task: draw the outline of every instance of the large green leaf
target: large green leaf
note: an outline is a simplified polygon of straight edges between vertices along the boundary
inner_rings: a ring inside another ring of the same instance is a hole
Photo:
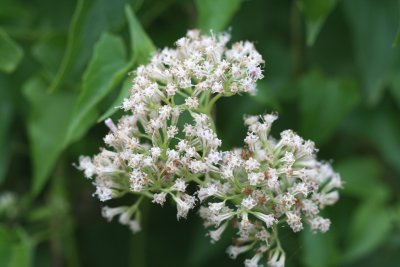
[[[28,130],[31,142],[34,174],[33,189],[35,193],[39,192],[47,180],[50,172],[58,156],[67,145],[82,136],[97,119],[95,106],[125,77],[135,58],[142,61],[148,58],[150,52],[155,48],[127,6],[127,14],[132,36],[132,58],[128,63],[122,40],[118,37],[108,34],[102,36],[97,45],[91,61],[84,75],[82,89],[79,97],[74,93],[60,92],[49,94],[41,89],[46,85],[41,79],[35,78],[27,83],[25,87],[25,93],[32,106],[33,111],[30,115]]]
[[[131,65],[127,61],[127,54],[123,42],[121,38],[107,33],[104,33],[97,43],[91,60],[87,69],[84,73],[82,87],[78,100],[74,107],[71,119],[71,122],[68,128],[67,140],[80,128],[84,131],[88,129],[82,129],[83,126],[91,126],[82,124],[82,121],[96,106],[120,81],[127,73]]]
[[[382,176],[382,168],[376,159],[369,157],[359,157],[357,158],[351,158],[342,160],[336,163],[335,166],[336,171],[341,175],[345,185],[344,186],[343,193],[352,196],[368,199],[372,197],[377,198],[384,200],[388,195],[388,190],[385,186],[380,179]]]
[[[73,104],[75,97],[72,93],[62,91],[50,94],[46,90],[47,85],[40,77],[34,77],[25,84],[24,89],[24,93],[31,105],[31,109],[28,120],[28,133],[31,145],[31,153],[33,164],[33,192],[39,192],[47,179],[48,175],[64,145],[65,136],[70,116],[71,108]]]
[[[73,105],[76,99],[76,93],[60,91],[55,93],[49,93],[46,89],[48,85],[38,76],[33,76],[24,86],[24,93],[31,106],[28,121],[28,133],[30,141],[31,156],[33,163],[33,176],[32,189],[35,194],[39,193],[46,182],[53,167],[58,157],[67,144],[67,132]],[[95,120],[95,115],[91,112],[86,115],[82,121],[82,129],[89,122]],[[77,130],[70,138],[71,141],[75,140],[83,134],[82,130]]]
[[[307,39],[307,45],[313,45],[327,17],[332,10],[335,6],[338,0],[327,0],[323,1],[317,0],[299,0],[298,2],[301,9],[304,15],[306,21]]]
[[[58,66],[62,60],[65,48],[66,38],[66,34],[55,33],[51,33],[43,38],[35,44],[32,48],[32,54],[35,59],[43,68],[47,75],[48,75],[49,79],[53,79],[56,74]]]
[[[129,5],[125,5],[125,12],[128,22],[130,34],[131,47],[132,51],[132,57],[136,64],[142,64],[146,63],[149,59],[149,57],[156,49],[152,41],[146,33],[132,10]]]
[[[233,16],[238,10],[241,4],[241,0],[196,0],[195,2],[197,7],[198,15],[197,26],[207,33],[210,29],[211,30],[218,32],[225,29]]]
[[[300,82],[300,101],[301,129],[304,136],[311,139],[320,144],[328,141],[332,136],[344,118],[357,104],[359,100],[359,96],[357,87],[354,81],[350,79],[334,80],[327,80],[324,76],[317,72],[312,72],[302,78]]]
[[[381,98],[383,90],[385,87],[390,70],[395,58],[399,55],[399,51],[392,48],[393,39],[396,34],[396,29],[398,21],[398,8],[396,0],[377,1],[373,0],[354,0],[350,1],[343,1],[345,12],[353,34],[353,38],[355,57],[358,70],[367,103],[371,105],[377,104]]]
[[[2,71],[8,73],[13,72],[16,68],[23,56],[23,51],[19,45],[12,39],[10,37],[1,27],[0,29],[0,71]]]
[[[4,225],[0,224],[0,266],[8,266],[8,264],[11,258],[12,249],[12,245],[15,238],[14,234],[15,233],[11,231]]]
[[[378,202],[372,197],[370,200],[363,203],[354,214],[351,224],[348,231],[348,243],[349,245],[344,256],[344,261],[350,262],[367,254],[379,247],[388,235],[391,227],[391,220],[389,212]]]
[[[400,174],[400,127],[398,115],[395,110],[387,108],[383,110],[374,112],[372,115],[367,117],[364,126],[364,130],[366,133],[370,142],[374,144],[376,148],[381,154],[382,157]]]
[[[363,110],[360,112],[353,115],[345,126],[345,130],[354,135],[356,135],[359,140],[367,140],[376,150],[385,161],[395,170],[400,174],[400,127],[397,110],[388,105],[371,111]]]
[[[140,23],[136,17],[130,6],[126,6],[125,10],[128,22],[130,32],[131,52],[131,63],[134,63],[135,65],[144,64],[148,61],[151,54],[155,51],[155,47],[153,43],[142,27]],[[107,111],[102,115],[98,121],[101,121],[113,115],[118,109],[122,105],[123,99],[128,96],[131,83],[131,78],[127,76],[127,78],[121,87],[119,94]]]
[[[28,267],[33,266],[34,243],[33,241],[22,228],[18,228],[17,230],[16,228],[16,234],[18,238],[18,242],[16,242],[13,246],[13,250],[11,258],[9,265],[9,267]]]
[[[106,0],[79,0],[73,16],[68,37],[67,47],[61,64],[53,81],[50,86],[50,92],[61,86],[65,79],[79,78],[92,52],[93,46],[103,31],[121,26],[124,19],[123,15],[124,9],[124,5],[130,0],[116,0],[112,1]]]
[[[27,267],[32,266],[34,243],[32,239],[28,236],[24,230],[20,228],[12,229],[4,225],[0,225],[0,266],[9,267]]]

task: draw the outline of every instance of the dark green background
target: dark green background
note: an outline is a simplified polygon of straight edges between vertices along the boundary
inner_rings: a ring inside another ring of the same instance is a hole
[[[97,120],[112,114],[113,108],[129,86],[127,73],[146,60],[155,47],[170,46],[189,29],[198,27],[207,33],[211,27],[216,32],[230,28],[233,40],[252,40],[265,59],[265,78],[260,82],[258,96],[237,96],[219,101],[216,110],[217,129],[225,150],[241,145],[245,132],[242,121],[243,114],[255,114],[276,111],[280,117],[272,132],[276,137],[282,129],[291,128],[317,143],[320,158],[330,161],[343,178],[345,186],[338,204],[323,211],[332,221],[331,230],[326,234],[312,235],[308,229],[296,235],[285,227],[280,230],[281,241],[287,252],[287,266],[327,267],[332,266],[400,266],[400,50],[397,32],[399,21],[399,2],[392,0],[306,0],[293,1],[273,0],[138,0],[85,0],[77,1],[29,0],[0,0],[0,192],[13,192],[17,199],[8,206],[0,206],[0,266],[14,267],[79,266],[174,266],[243,266],[244,257],[232,261],[224,252],[234,233],[226,233],[219,243],[211,245],[196,213],[192,211],[187,220],[176,221],[176,211],[170,204],[163,208],[150,204],[144,206],[143,232],[135,235],[116,222],[108,223],[100,215],[101,203],[91,196],[94,187],[73,166],[80,154],[93,155],[103,143],[106,127]],[[131,203],[132,199],[126,198],[110,204]]]

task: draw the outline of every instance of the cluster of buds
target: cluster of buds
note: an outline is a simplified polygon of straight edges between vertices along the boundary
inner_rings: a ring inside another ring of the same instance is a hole
[[[174,49],[166,48],[153,55],[150,63],[137,69],[129,97],[124,100],[122,108],[128,113],[115,124],[109,119],[105,122],[111,132],[103,138],[108,148],[103,148],[100,153],[92,158],[81,156],[78,168],[84,172],[86,177],[92,179],[96,189],[95,195],[102,201],[118,198],[128,194],[135,194],[139,198],[132,206],[103,207],[103,215],[110,220],[117,216],[122,224],[128,225],[134,233],[140,230],[140,204],[143,198],[150,198],[152,202],[163,206],[168,197],[176,203],[178,219],[187,217],[188,212],[199,204],[199,214],[204,220],[204,226],[214,228],[208,232],[212,242],[218,241],[227,227],[233,226],[239,231],[233,245],[226,252],[233,258],[242,253],[253,249],[255,256],[244,261],[247,267],[258,266],[262,258],[268,258],[268,266],[284,266],[285,256],[278,238],[278,225],[287,224],[295,233],[303,229],[303,223],[309,224],[312,230],[324,232],[329,229],[330,221],[318,215],[324,206],[333,204],[338,198],[337,189],[341,187],[341,180],[328,163],[317,161],[312,141],[306,141],[290,130],[282,132],[279,141],[268,135],[272,124],[278,117],[274,114],[245,117],[245,123],[248,128],[244,148],[225,151],[220,150],[222,140],[218,138],[211,113],[213,105],[219,98],[244,93],[256,94],[256,82],[263,77],[261,66],[264,61],[251,42],[239,42],[227,47],[230,37],[227,33],[209,36],[202,35],[196,30],[190,30],[186,36],[178,40]],[[196,184],[198,190],[193,194],[187,193],[188,184]]]

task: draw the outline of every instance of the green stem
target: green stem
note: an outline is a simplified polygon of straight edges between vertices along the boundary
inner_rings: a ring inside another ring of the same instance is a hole
[[[217,100],[223,96],[220,94],[218,94],[214,96],[210,101],[206,109],[206,113],[209,114],[210,114],[213,107]]]
[[[147,231],[145,230],[133,235],[131,235],[130,242],[130,251],[129,266],[134,267],[146,267],[147,265],[146,254],[147,248],[146,250],[147,244]],[[144,202],[141,207],[141,225],[143,226],[147,225],[148,216],[149,210],[148,202]]]

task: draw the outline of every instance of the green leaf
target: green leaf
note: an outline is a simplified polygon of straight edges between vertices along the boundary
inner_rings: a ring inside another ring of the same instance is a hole
[[[196,0],[195,2],[197,9],[198,13],[198,17],[197,24],[199,28],[206,32],[212,30],[218,32],[224,30],[234,15],[239,9],[242,0]]]
[[[4,30],[0,28],[0,71],[7,72],[5,73],[10,73],[14,71],[23,57],[23,51],[19,45],[12,39],[10,37]]]
[[[376,148],[381,154],[384,159],[391,165],[393,169],[400,173],[400,126],[397,111],[389,109],[385,109],[380,111],[376,111],[365,119],[365,124],[364,124],[366,133],[370,142],[374,144]]]
[[[126,54],[121,39],[106,33],[100,40],[93,57],[84,76],[82,90],[78,99],[74,93],[60,92],[50,94],[41,89],[47,85],[39,78],[31,79],[25,86],[25,94],[32,106],[32,110],[28,124],[28,129],[31,145],[34,172],[33,187],[33,192],[38,193],[46,182],[56,160],[65,147],[72,142],[80,138],[96,120],[97,116],[94,108],[104,97],[108,92],[120,82],[128,71],[133,61],[126,62]],[[127,6],[128,21],[131,29],[133,57],[141,61],[147,60],[150,52],[154,51],[154,47],[142,29],[132,13]]]
[[[365,97],[366,103],[371,106],[375,105],[380,101],[392,66],[395,58],[399,56],[399,51],[392,48],[393,39],[396,34],[396,26],[398,22],[398,9],[396,0],[377,1],[373,0],[353,0],[351,1],[343,1],[345,12],[353,34],[353,38],[355,57],[361,82]]]
[[[48,35],[35,44],[32,48],[32,54],[35,59],[39,62],[48,75],[49,79],[53,79],[56,74],[58,66],[62,60],[64,51],[65,50],[66,36],[65,34],[53,33]]]
[[[358,139],[363,140],[368,140],[369,142],[386,162],[398,173],[400,173],[400,126],[398,116],[398,111],[394,108],[388,105],[385,105],[380,108],[369,111],[365,111],[354,114],[354,115],[346,126],[345,130],[349,131],[350,134],[356,134]]]
[[[367,199],[374,198],[384,200],[389,195],[389,191],[383,183],[379,180],[382,176],[382,167],[375,158],[365,157],[360,157],[356,158],[352,158],[346,159],[340,161],[335,164],[335,169],[341,176],[344,182],[344,186],[343,193],[349,195]]]
[[[13,242],[15,238],[14,236],[14,232],[10,231],[5,225],[0,224],[0,266],[8,266],[8,264],[11,258],[12,248]]]
[[[125,12],[128,22],[130,34],[131,47],[132,51],[132,57],[136,64],[142,64],[146,63],[149,59],[149,57],[156,49],[153,43],[144,30],[135,15],[130,6],[126,5],[125,8]]]
[[[86,128],[88,124],[96,119],[96,114],[93,112],[88,112],[82,120],[82,127],[79,129],[67,140],[67,132],[73,107],[77,97],[75,93],[61,91],[53,93],[49,93],[46,89],[48,85],[39,76],[35,76],[27,81],[23,88],[24,94],[31,106],[28,118],[28,134],[30,142],[31,157],[33,162],[33,173],[32,190],[34,194],[38,194],[41,190],[48,179],[50,173],[58,157],[66,146],[68,141],[73,141],[79,138],[83,133],[82,129]]]
[[[302,78],[300,82],[300,99],[301,131],[306,137],[311,139],[320,144],[326,142],[331,138],[346,115],[356,106],[359,101],[359,97],[357,87],[354,81],[350,79],[334,80],[327,80],[324,76],[317,72],[312,72]]]
[[[13,229],[8,227],[4,225],[0,225],[0,266],[9,267],[27,267],[32,266],[33,259],[33,255],[34,243],[30,237],[26,233],[22,228]]]
[[[13,249],[12,256],[9,265],[9,267],[29,267],[33,265],[33,260],[34,244],[30,237],[27,234],[22,228],[18,228],[16,231],[19,241],[18,243],[14,244]]]
[[[84,74],[82,88],[77,102],[74,106],[70,124],[68,129],[67,140],[70,140],[74,133],[80,128],[82,132],[86,131],[88,126],[95,122],[95,120],[90,124],[82,124],[83,119],[84,120],[88,113],[93,112],[96,106],[121,80],[127,73],[131,65],[126,61],[127,55],[123,42],[121,38],[107,33],[104,33],[100,38],[96,45],[92,58]]]
[[[28,133],[31,145],[31,152],[33,163],[33,186],[32,188],[35,193],[39,192],[45,183],[52,168],[57,158],[64,146],[65,136],[72,106],[75,98],[72,93],[64,92],[59,92],[51,94],[46,91],[47,84],[37,76],[27,81],[24,87],[24,93],[31,105],[31,108],[28,120]]]
[[[132,50],[131,57],[131,62],[137,65],[144,64],[149,60],[149,56],[155,51],[155,47],[151,40],[146,33],[139,22],[135,15],[130,6],[126,6],[125,10],[128,22],[130,33],[131,48]],[[124,82],[120,90],[119,94],[107,111],[97,120],[102,121],[107,118],[113,115],[118,109],[121,105],[124,99],[128,96],[131,85],[131,79],[129,76]]]
[[[319,267],[323,266],[326,267],[333,266],[337,266],[340,259],[340,255],[335,242],[335,234],[334,229],[330,229],[327,233],[323,234],[317,233],[313,233],[308,229],[301,232],[301,239],[303,246],[303,254],[302,259],[305,266],[310,267]]]
[[[363,202],[360,207],[356,210],[349,229],[348,240],[349,247],[348,247],[344,256],[345,261],[350,262],[355,260],[365,255],[378,248],[386,238],[391,228],[391,222],[390,213],[377,202],[373,198],[369,201]]]
[[[52,91],[59,87],[67,78],[71,80],[79,78],[92,52],[93,46],[98,39],[102,32],[122,25],[124,6],[130,0],[116,0],[112,1],[106,0],[79,0],[73,16],[68,37],[67,47],[61,64],[58,70],[55,78],[48,89]]]
[[[307,39],[307,45],[313,45],[327,17],[332,10],[336,6],[337,0],[326,0],[322,1],[318,0],[299,0],[298,2],[301,9],[304,15],[306,21]]]

